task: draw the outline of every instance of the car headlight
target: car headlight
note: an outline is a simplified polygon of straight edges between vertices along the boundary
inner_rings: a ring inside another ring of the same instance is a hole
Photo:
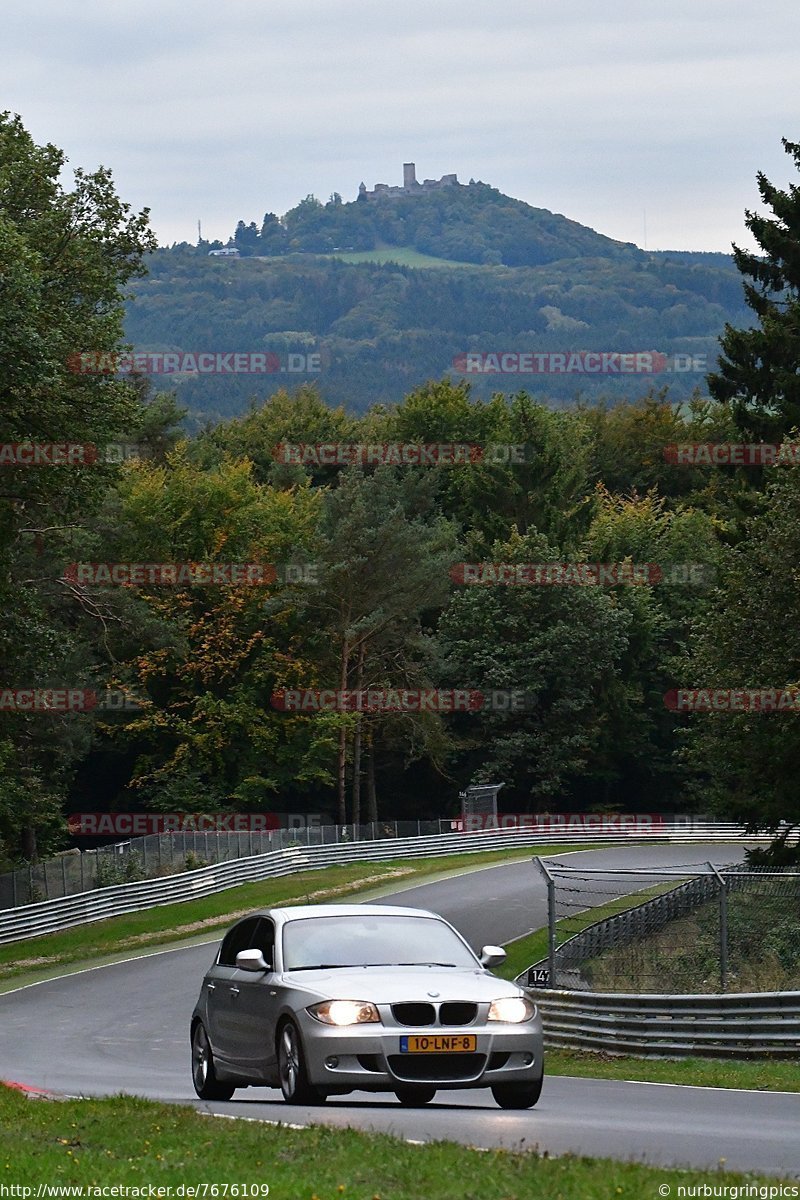
[[[380,1017],[376,1006],[371,1002],[348,1000],[331,1000],[321,1002],[311,1006],[307,1010],[311,1016],[325,1024],[337,1026],[346,1026],[359,1024],[380,1022]]]
[[[513,996],[496,999],[490,1003],[487,1020],[515,1024],[532,1019],[536,1012],[536,1005],[526,998],[521,996]]]

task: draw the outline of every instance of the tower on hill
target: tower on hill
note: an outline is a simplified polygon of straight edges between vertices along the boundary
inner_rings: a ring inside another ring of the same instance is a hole
[[[394,187],[384,183],[376,183],[370,192],[362,182],[359,188],[358,200],[371,200],[385,196],[418,195],[422,193],[459,185],[456,173],[444,175],[439,179],[427,179],[419,182],[416,177],[415,162],[403,163],[403,185]]]

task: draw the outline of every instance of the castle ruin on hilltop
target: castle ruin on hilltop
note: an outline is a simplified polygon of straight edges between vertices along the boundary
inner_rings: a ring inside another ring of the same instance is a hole
[[[382,183],[376,183],[373,190],[368,191],[363,180],[359,187],[358,200],[370,200],[386,196],[394,196],[418,194],[455,186],[459,186],[456,173],[443,175],[439,180],[427,179],[421,182],[416,179],[415,163],[403,163],[403,186],[392,186]]]

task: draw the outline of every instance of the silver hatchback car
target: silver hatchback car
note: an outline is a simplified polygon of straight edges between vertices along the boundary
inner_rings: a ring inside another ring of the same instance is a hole
[[[493,976],[487,968],[501,964],[506,954],[498,947],[485,946],[479,959],[458,932],[440,916],[423,910],[384,905],[342,904],[277,908],[252,914],[230,928],[204,981],[191,1021],[193,1083],[199,1097],[210,1100],[228,1100],[237,1087],[279,1085],[287,1103],[313,1104],[356,1090],[394,1093],[403,1105],[427,1104],[439,1089],[489,1088],[502,1108],[524,1109],[536,1104],[542,1088],[543,1048],[541,1019],[530,996],[521,987]]]

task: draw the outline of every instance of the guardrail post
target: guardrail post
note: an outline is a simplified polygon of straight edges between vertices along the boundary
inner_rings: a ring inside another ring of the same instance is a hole
[[[539,856],[534,856],[533,861],[545,877],[547,890],[548,922],[548,981],[551,988],[556,987],[556,916],[555,893],[555,880],[543,861]]]
[[[722,994],[727,991],[728,964],[728,888],[727,881],[716,868],[712,862],[707,863],[720,883],[720,895],[719,899],[720,915],[720,932],[719,939],[720,961],[720,986]]]

